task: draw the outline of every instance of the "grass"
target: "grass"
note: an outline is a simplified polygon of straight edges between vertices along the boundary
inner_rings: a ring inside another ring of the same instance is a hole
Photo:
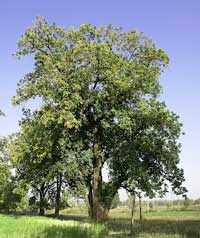
[[[153,211],[145,211],[143,214],[143,220],[139,222],[139,215],[140,214],[136,213],[136,219],[134,229],[134,237],[138,237],[151,238],[149,237],[160,238],[200,238],[200,212],[195,210],[191,211],[187,210],[188,211],[172,210],[155,210]],[[109,230],[113,230],[116,232],[123,232],[120,234],[127,234],[130,228],[130,222],[127,216],[130,212],[128,208],[119,208],[111,211],[110,215],[110,219],[108,223]]]
[[[101,237],[105,237],[108,233],[106,226],[102,224],[95,224],[91,222],[70,221],[70,220],[65,221],[46,217],[40,217],[36,216],[32,217],[28,216],[16,216],[0,215],[0,237],[3,238],[67,238],[80,238]]]
[[[0,215],[0,238],[105,238],[103,237],[112,238],[119,238],[130,237],[130,209],[123,207],[111,210],[109,219],[107,222],[99,224],[95,224],[89,220],[85,209],[69,209],[63,212],[59,219],[55,219],[50,217],[24,216]],[[143,212],[143,221],[138,221],[138,215],[136,212],[136,220],[134,226],[134,232],[132,237],[139,238],[200,238],[200,212],[193,210],[182,211],[180,210],[160,210],[156,211]]]

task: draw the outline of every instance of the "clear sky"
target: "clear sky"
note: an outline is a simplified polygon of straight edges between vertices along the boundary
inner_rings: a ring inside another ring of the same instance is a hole
[[[165,50],[169,56],[171,61],[170,65],[161,78],[161,83],[163,87],[162,99],[166,101],[168,107],[180,115],[181,122],[184,124],[183,130],[187,133],[181,139],[182,144],[181,165],[185,170],[186,184],[189,190],[189,196],[195,198],[200,197],[200,150],[200,142],[199,138],[200,134],[200,70],[200,0],[170,0],[166,1],[162,0],[78,0],[11,0],[0,0],[0,29],[1,33],[0,38],[0,107],[6,114],[6,118],[0,118],[0,135],[7,135],[17,130],[18,124],[20,117],[20,108],[14,108],[11,104],[10,99],[15,94],[17,82],[24,74],[32,69],[32,62],[28,57],[20,61],[12,57],[12,53],[17,49],[17,41],[27,27],[31,26],[36,16],[44,16],[48,21],[57,23],[59,25],[68,27],[73,26],[77,27],[83,23],[89,23],[99,26],[111,23],[116,26],[123,26],[125,30],[135,28],[142,32],[153,40],[157,45]]]

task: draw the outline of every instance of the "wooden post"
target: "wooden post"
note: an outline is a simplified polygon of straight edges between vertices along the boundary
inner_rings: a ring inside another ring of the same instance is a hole
[[[133,192],[132,195],[132,202],[131,217],[131,234],[133,234],[134,219],[135,205],[135,192]]]
[[[140,218],[140,222],[142,219],[142,206],[141,199],[142,197],[140,193],[139,192],[138,198],[139,196],[139,204]]]

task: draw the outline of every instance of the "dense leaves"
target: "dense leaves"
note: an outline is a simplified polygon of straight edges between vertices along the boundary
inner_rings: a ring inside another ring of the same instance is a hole
[[[28,153],[27,160],[40,162],[38,168],[44,166],[40,171],[45,172],[45,182],[48,181],[48,176],[51,171],[49,167],[56,154],[59,162],[66,158],[70,158],[70,164],[61,163],[61,168],[76,168],[88,189],[88,196],[91,217],[97,220],[107,215],[113,198],[119,188],[123,187],[129,190],[141,190],[151,197],[158,193],[162,195],[166,193],[168,183],[170,183],[175,192],[179,194],[186,192],[182,185],[184,179],[182,170],[178,168],[180,145],[176,142],[181,133],[181,125],[178,120],[178,116],[167,109],[165,104],[158,100],[161,90],[161,86],[159,82],[159,77],[163,70],[169,64],[169,59],[163,50],[158,48],[147,38],[142,34],[134,30],[123,32],[122,28],[111,26],[97,28],[91,25],[81,25],[79,29],[71,28],[67,31],[63,28],[50,24],[43,18],[38,18],[35,25],[25,31],[18,44],[19,50],[15,53],[19,57],[31,54],[35,57],[34,70],[19,81],[17,93],[13,100],[14,105],[19,104],[30,99],[39,97],[42,101],[42,106],[38,111],[41,124],[32,126],[32,122],[27,122],[27,130],[31,127],[32,134],[27,136],[26,143],[31,136],[31,141],[35,139],[34,146]],[[102,182],[102,168],[107,163],[110,179],[108,183]],[[52,141],[63,143],[55,145],[56,152],[52,153]],[[32,156],[28,159],[30,152]]]
[[[48,124],[48,127],[42,124],[41,117],[44,112],[39,109],[32,114],[28,111],[24,111],[24,117],[21,123],[21,131],[16,136],[11,145],[12,163],[15,169],[16,175],[19,181],[26,181],[31,187],[31,192],[32,196],[31,203],[35,208],[37,204],[43,214],[45,209],[52,208],[52,204],[55,204],[56,197],[59,196],[59,202],[60,204],[62,190],[69,187],[74,189],[79,185],[81,185],[80,173],[78,169],[78,161],[74,160],[75,149],[69,151],[70,145],[66,143],[68,139],[65,134],[65,131],[57,125],[53,124]],[[63,145],[63,139],[65,142]]]

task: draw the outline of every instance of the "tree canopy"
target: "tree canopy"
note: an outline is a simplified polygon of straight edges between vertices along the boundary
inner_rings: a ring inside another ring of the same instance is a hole
[[[74,151],[74,145],[77,152],[72,154],[73,161],[82,161],[80,170],[83,175],[83,180],[88,190],[88,199],[90,207],[90,216],[97,221],[107,216],[111,203],[119,188],[123,187],[128,190],[137,189],[144,192],[149,196],[154,196],[157,192],[161,195],[166,194],[169,182],[176,194],[181,194],[186,191],[182,184],[184,180],[182,169],[178,168],[180,147],[178,140],[181,133],[181,124],[177,115],[166,108],[165,103],[158,100],[162,89],[158,78],[169,62],[169,58],[163,50],[156,47],[154,43],[142,34],[135,30],[124,32],[122,28],[110,26],[97,28],[89,24],[81,25],[79,29],[71,28],[67,30],[54,24],[50,24],[43,18],[38,18],[34,26],[25,31],[18,43],[19,49],[15,54],[19,57],[31,54],[34,56],[34,70],[28,73],[19,82],[16,96],[13,99],[13,104],[17,105],[30,99],[39,98],[42,102],[40,120],[43,126],[50,131],[44,133],[47,138],[55,129],[59,137],[64,130],[65,135],[62,148],[68,148],[62,151]],[[102,168],[106,164],[108,168],[109,182],[102,181]],[[38,142],[41,146],[49,140]],[[48,153],[48,149],[43,153]],[[49,127],[53,124],[54,128]]]

